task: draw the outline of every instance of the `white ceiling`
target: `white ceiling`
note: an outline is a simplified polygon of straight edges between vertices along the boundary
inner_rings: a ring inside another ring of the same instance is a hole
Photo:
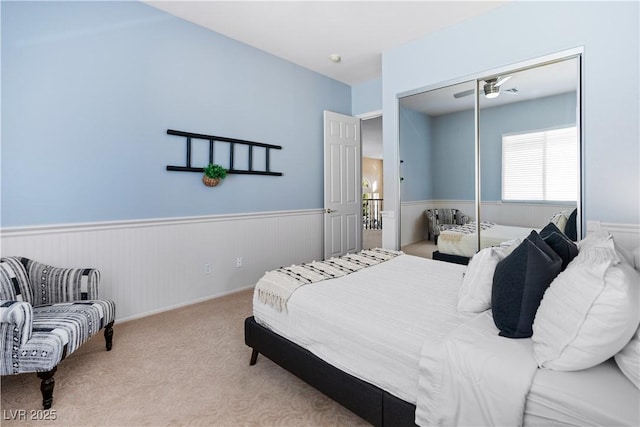
[[[571,59],[514,72],[505,73],[504,76],[512,76],[509,80],[505,82],[498,97],[493,99],[487,99],[483,96],[480,97],[480,107],[492,107],[574,91],[578,88],[579,72],[577,59]],[[440,115],[474,108],[475,97],[471,95],[455,99],[453,94],[467,90],[474,90],[476,81],[470,81],[402,98],[400,102],[403,107],[422,112],[431,115]],[[505,90],[516,88],[518,94],[505,93]]]
[[[146,0],[145,3],[174,15],[332,78],[350,85],[355,85],[381,76],[381,53],[424,35],[451,26],[505,4],[511,0],[491,1],[277,1],[206,1],[178,0],[166,1]],[[333,54],[341,55],[342,61],[338,63],[331,62],[329,56]]]

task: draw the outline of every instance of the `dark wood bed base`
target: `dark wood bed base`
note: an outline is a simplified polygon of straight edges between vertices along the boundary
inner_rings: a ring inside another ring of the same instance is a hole
[[[250,365],[255,364],[259,353],[263,355],[300,378],[315,388],[375,426],[415,426],[415,405],[402,400],[375,386],[342,371],[324,361],[305,349],[258,324],[252,315],[245,320],[245,342],[252,350]]]
[[[465,265],[468,265],[470,258],[456,255],[448,254],[441,253],[440,251],[434,251],[432,254],[432,259],[442,261]]]

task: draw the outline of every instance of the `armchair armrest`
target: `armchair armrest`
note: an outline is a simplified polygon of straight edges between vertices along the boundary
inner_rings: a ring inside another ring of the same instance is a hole
[[[435,211],[431,209],[428,209],[424,212],[427,219],[427,227],[428,239],[430,240],[432,235],[436,236],[438,232],[437,230],[437,226],[436,222]]]
[[[99,270],[91,268],[63,268],[55,267],[34,261],[29,259],[23,258],[23,262],[25,266],[34,291],[34,305],[38,305],[85,300],[98,299],[98,287],[100,279],[100,274]]]
[[[464,225],[470,222],[471,220],[471,218],[469,216],[462,214],[460,215],[460,219],[458,223],[460,225]]]
[[[7,324],[12,325],[8,328],[2,327],[0,330],[4,331],[4,336],[0,336],[0,341],[4,341],[3,349],[7,350],[7,343],[12,342],[12,346],[20,346],[24,344],[31,338],[33,315],[33,309],[30,303],[20,301],[0,300],[0,324]]]

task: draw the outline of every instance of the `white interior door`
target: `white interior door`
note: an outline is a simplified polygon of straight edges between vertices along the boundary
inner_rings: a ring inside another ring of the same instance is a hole
[[[362,204],[360,119],[324,110],[324,255],[326,259],[360,251],[362,246]]]

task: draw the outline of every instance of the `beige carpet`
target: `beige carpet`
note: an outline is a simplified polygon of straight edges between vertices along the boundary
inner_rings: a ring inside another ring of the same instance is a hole
[[[437,245],[432,242],[434,241],[423,240],[418,242],[404,246],[401,248],[404,253],[411,255],[432,259],[432,253],[437,250]]]
[[[382,230],[363,229],[362,234],[362,249],[368,249],[382,247]]]
[[[105,352],[103,334],[95,337],[61,363],[58,368],[51,415],[55,415],[55,421],[31,419],[43,415],[39,387],[40,382],[34,373],[2,377],[1,392],[2,425],[121,426],[170,426],[187,425],[210,426],[341,426],[368,425],[366,422],[261,355],[256,366],[249,366],[250,350],[244,343],[243,321],[251,312],[252,291],[249,290],[179,309],[115,325],[113,351]]]

